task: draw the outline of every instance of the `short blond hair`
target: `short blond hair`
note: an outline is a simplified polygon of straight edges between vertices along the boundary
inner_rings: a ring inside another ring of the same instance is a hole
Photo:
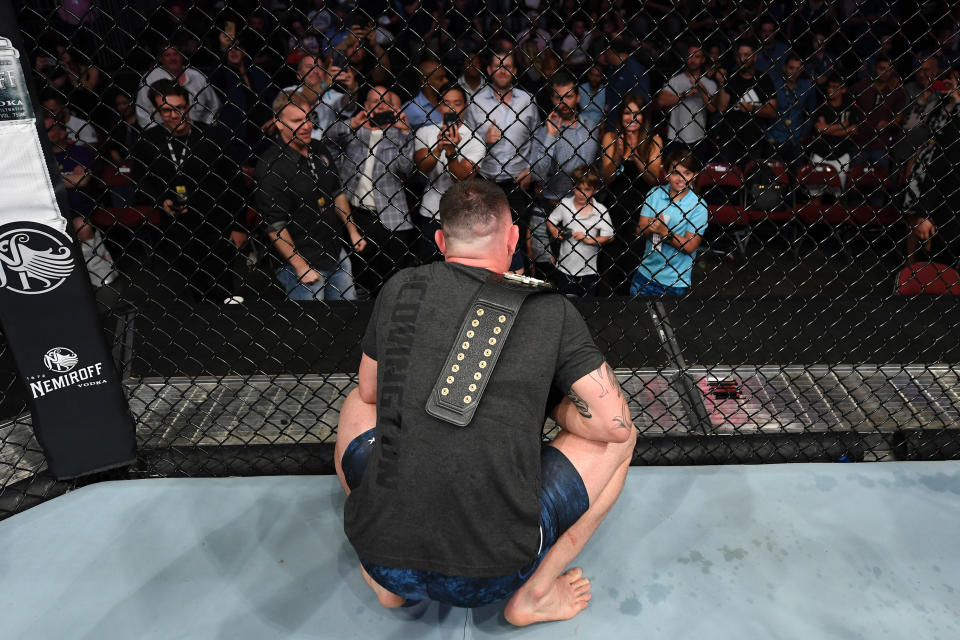
[[[273,100],[272,107],[275,117],[279,119],[281,112],[288,106],[295,105],[301,108],[305,113],[310,111],[313,107],[313,103],[306,95],[302,89],[293,89],[289,90],[281,90]]]

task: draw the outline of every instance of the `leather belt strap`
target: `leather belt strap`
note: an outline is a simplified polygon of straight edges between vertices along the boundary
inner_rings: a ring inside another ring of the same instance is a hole
[[[523,302],[529,295],[556,291],[553,286],[535,279],[511,274],[491,274],[467,309],[456,338],[425,407],[429,415],[457,426],[467,426],[475,413]]]

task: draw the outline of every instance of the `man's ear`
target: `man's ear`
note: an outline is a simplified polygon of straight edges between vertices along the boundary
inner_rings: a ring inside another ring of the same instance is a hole
[[[446,257],[446,241],[442,229],[435,230],[434,239],[441,253]]]
[[[519,239],[519,228],[517,224],[512,224],[509,231],[508,238],[508,250],[511,255],[515,252]]]

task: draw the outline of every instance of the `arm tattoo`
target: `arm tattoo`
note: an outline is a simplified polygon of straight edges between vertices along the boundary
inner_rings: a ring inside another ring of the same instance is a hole
[[[614,429],[621,430],[633,428],[628,400],[621,387],[613,369],[604,362],[598,369],[589,373],[588,377],[600,387],[598,398],[605,398],[611,391],[615,392],[620,405],[619,415],[612,417]],[[592,418],[588,404],[571,389],[568,394],[581,415],[586,418]]]
[[[575,392],[571,388],[567,394],[578,411],[581,416],[588,419],[592,418],[589,408],[588,403]]]
[[[607,379],[604,372],[605,363],[600,366],[597,370],[589,372],[588,377],[592,380],[597,383],[600,388],[599,398],[603,398],[609,393],[609,389],[607,387]]]
[[[617,397],[620,401],[620,415],[614,416],[613,419],[614,426],[616,430],[628,429],[632,427],[632,421],[627,398],[623,392],[616,377],[614,370],[608,365],[602,365],[601,368],[606,367],[606,372],[609,384],[616,391]]]

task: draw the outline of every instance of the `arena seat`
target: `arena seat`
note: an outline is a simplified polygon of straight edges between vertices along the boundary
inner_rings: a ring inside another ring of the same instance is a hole
[[[708,163],[697,176],[695,189],[707,205],[710,224],[719,226],[733,237],[737,250],[742,256],[746,258],[746,247],[749,241],[751,220],[744,205],[744,181],[742,172],[734,165],[719,163]],[[714,253],[727,253],[712,246],[709,250]]]
[[[910,264],[902,268],[898,275],[895,287],[895,294],[902,295],[932,294],[937,295],[960,295],[960,274],[956,269],[944,264],[932,262]]]

